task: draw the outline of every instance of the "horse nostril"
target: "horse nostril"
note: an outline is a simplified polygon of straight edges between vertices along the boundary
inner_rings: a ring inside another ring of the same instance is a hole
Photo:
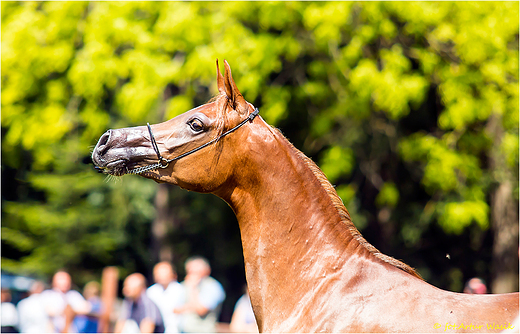
[[[104,145],[107,143],[110,138],[111,132],[111,130],[107,130],[109,131],[105,132],[99,140],[98,144],[99,146]]]
[[[98,142],[94,151],[97,152],[98,155],[103,155],[109,147],[105,145],[109,142],[111,135],[111,130],[108,130],[101,136]]]

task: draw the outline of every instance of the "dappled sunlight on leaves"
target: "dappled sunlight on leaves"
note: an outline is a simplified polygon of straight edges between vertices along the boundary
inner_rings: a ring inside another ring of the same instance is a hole
[[[463,202],[448,202],[440,209],[441,213],[439,222],[440,224],[446,232],[456,234],[461,234],[464,228],[468,226],[473,222],[475,222],[483,229],[488,228],[489,224],[488,218],[489,207],[484,201],[465,201]]]

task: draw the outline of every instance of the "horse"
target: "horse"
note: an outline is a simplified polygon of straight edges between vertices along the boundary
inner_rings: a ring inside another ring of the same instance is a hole
[[[266,123],[253,105],[245,100],[234,82],[228,62],[224,60],[225,74],[221,74],[217,58],[217,75],[218,95],[207,103],[160,124],[109,130],[101,136],[92,154],[92,160],[100,171],[113,175],[136,174],[160,183],[170,183],[192,191],[214,194],[226,201],[234,211],[239,225],[250,298],[259,329],[264,332],[452,332],[499,331],[516,327],[513,322],[518,315],[519,293],[473,295],[444,291],[425,282],[415,270],[402,262],[381,253],[364,239],[353,223],[349,214],[333,187],[315,163],[292,145],[279,131]]]

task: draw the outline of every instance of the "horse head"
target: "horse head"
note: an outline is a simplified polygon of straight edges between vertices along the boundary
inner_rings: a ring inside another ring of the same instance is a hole
[[[239,162],[232,156],[242,137],[239,133],[230,134],[248,122],[252,122],[258,111],[244,99],[233,80],[229,64],[225,61],[225,76],[220,73],[217,59],[217,80],[219,94],[208,103],[193,109],[165,122],[153,125],[109,130],[101,136],[92,154],[92,159],[97,169],[107,174],[118,176],[126,174],[138,174],[161,183],[171,183],[186,189],[201,192],[214,192],[231,179],[233,171]]]

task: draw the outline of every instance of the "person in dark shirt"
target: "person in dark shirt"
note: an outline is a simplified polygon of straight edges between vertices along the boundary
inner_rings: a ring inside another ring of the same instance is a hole
[[[164,326],[160,311],[153,301],[146,296],[146,279],[141,273],[133,273],[125,279],[123,287],[123,293],[125,297],[123,302],[119,319],[116,324],[115,331],[117,333],[132,331],[129,327],[134,326],[142,333],[164,333]]]

